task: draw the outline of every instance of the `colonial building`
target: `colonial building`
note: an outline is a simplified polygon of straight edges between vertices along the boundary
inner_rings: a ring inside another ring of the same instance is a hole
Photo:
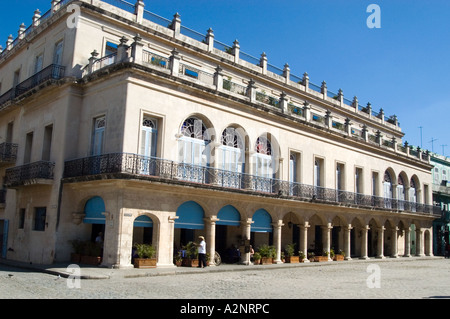
[[[240,248],[242,263],[250,262],[245,246],[274,245],[277,251],[276,262],[281,262],[281,252],[288,243],[297,243],[296,250],[317,253],[342,250],[347,258],[411,257],[411,236],[414,231],[417,256],[432,255],[433,221],[441,211],[432,205],[432,167],[428,153],[410,151],[402,142],[403,134],[395,116],[386,116],[383,110],[375,111],[370,104],[361,106],[357,98],[347,99],[340,89],[336,94],[328,90],[325,82],[320,86],[310,83],[308,74],[294,75],[287,64],[281,69],[269,64],[265,54],[255,58],[241,51],[239,42],[227,45],[216,40],[212,29],[202,34],[182,26],[178,13],[170,20],[154,15],[142,0],[132,4],[124,1],[65,0],[51,2],[51,9],[45,13],[35,12],[31,27],[20,26],[17,37],[11,36],[0,54],[0,107],[1,171],[5,188],[0,218],[3,240],[3,259],[45,264],[70,260],[72,240],[93,240],[101,231],[104,235],[103,265],[110,267],[131,267],[132,248],[135,243],[150,243],[157,249],[158,267],[174,267],[174,256],[181,247],[201,235],[205,236],[210,255],[217,251],[223,254],[231,247]]]
[[[450,169],[450,160],[448,157],[433,153],[431,155],[431,162],[434,166],[432,170],[433,184],[432,183],[433,193],[433,202],[442,209],[442,216],[434,221],[434,226],[433,231],[434,235],[433,244],[433,253],[436,255],[444,256],[446,245],[450,243],[449,231],[450,221],[450,183],[449,179]]]

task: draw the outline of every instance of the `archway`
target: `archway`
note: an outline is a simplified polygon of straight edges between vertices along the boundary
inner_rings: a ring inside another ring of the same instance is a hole
[[[174,224],[175,231],[174,238],[175,248],[180,249],[188,243],[192,241],[196,241],[197,237],[201,235],[199,232],[205,230],[204,223],[204,211],[202,207],[197,203],[193,201],[188,201],[179,206],[177,210],[176,216],[179,218],[175,220],[175,226]]]
[[[239,211],[235,207],[231,205],[227,205],[222,208],[218,213],[217,218],[219,219],[216,223],[216,239],[215,237],[216,250],[221,256],[223,261],[226,263],[236,263],[240,261],[239,244],[239,229],[241,221],[241,217]]]
[[[86,224],[91,225],[91,230],[90,239],[93,243],[99,235],[104,238],[106,219],[104,214],[106,210],[104,201],[101,197],[97,196],[88,200],[85,205],[84,210],[85,218],[84,216],[83,223]]]
[[[272,218],[268,212],[264,209],[258,209],[254,214],[252,218],[253,222],[251,226],[251,245],[256,248],[264,244],[273,245],[273,233]]]

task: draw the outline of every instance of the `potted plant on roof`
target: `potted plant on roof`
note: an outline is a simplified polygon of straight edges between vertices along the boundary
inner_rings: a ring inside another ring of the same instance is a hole
[[[145,244],[136,244],[136,253],[138,257],[139,258],[134,258],[134,267],[137,268],[155,268],[157,263],[157,259],[155,258],[156,252],[155,248],[151,245]]]
[[[186,255],[183,261],[182,265],[186,267],[198,267],[198,249],[195,243],[194,242],[190,242],[185,246],[186,254]]]
[[[295,243],[290,243],[292,244],[288,244],[285,249],[285,262],[288,263],[299,263],[299,256],[295,256]]]

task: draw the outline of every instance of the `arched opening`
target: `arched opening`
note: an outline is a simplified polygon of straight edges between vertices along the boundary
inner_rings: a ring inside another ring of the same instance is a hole
[[[183,123],[180,130],[180,136],[178,143],[178,153],[180,165],[179,165],[177,174],[179,179],[189,181],[204,183],[206,178],[203,167],[209,167],[212,153],[211,145],[212,137],[211,129],[208,129],[203,120],[198,117],[193,116],[186,119]]]
[[[218,162],[219,160],[218,168],[227,172],[226,174],[223,174],[221,181],[223,186],[227,187],[238,188],[242,188],[242,173],[245,173],[246,168],[245,165],[246,161],[245,142],[241,129],[237,129],[233,127],[228,127],[223,131],[221,139],[221,144],[218,150]]]
[[[133,227],[133,235],[132,246],[131,263],[134,264],[134,258],[137,258],[136,251],[136,245],[141,244],[150,245],[154,245],[155,240],[153,238],[154,233],[153,230],[153,221],[149,216],[145,215],[141,215],[134,220]]]
[[[281,246],[283,250],[288,244],[295,244],[295,255],[298,255],[298,251],[300,250],[300,229],[299,225],[300,223],[297,216],[294,213],[290,212],[284,216],[283,220],[283,224],[281,240]]]
[[[106,220],[104,214],[106,210],[104,202],[102,198],[97,196],[92,198],[87,201],[84,208],[84,212],[85,216],[82,223],[86,224],[91,225],[90,238],[91,242],[95,242],[99,236],[102,238],[104,238]]]
[[[405,208],[405,202],[406,198],[405,191],[407,187],[406,183],[405,185],[406,180],[403,176],[403,174],[399,174],[397,181],[397,205],[398,210],[399,210],[403,211]]]
[[[272,219],[269,213],[264,209],[258,209],[251,218],[253,222],[251,226],[251,245],[254,247],[258,247],[264,244],[273,245],[273,232]]]
[[[175,231],[174,238],[176,251],[182,249],[187,243],[191,242],[195,242],[200,235],[204,235],[203,232],[205,228],[204,225],[204,211],[202,207],[197,203],[193,201],[188,201],[179,206],[177,210],[176,216],[179,218],[175,220],[175,226],[174,224]]]
[[[392,208],[393,190],[393,181],[391,173],[387,170],[386,169],[384,176],[383,187],[384,193],[384,208],[388,208],[390,209]]]
[[[220,210],[217,216],[218,220],[216,223],[216,237],[215,241],[216,245],[216,250],[220,255],[225,263],[236,263],[240,261],[239,241],[239,237],[240,233],[239,230],[241,219],[240,213],[235,207],[231,205],[227,205]]]

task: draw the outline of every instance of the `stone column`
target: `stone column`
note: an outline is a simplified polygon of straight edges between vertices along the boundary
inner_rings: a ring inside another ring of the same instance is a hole
[[[18,37],[19,39],[23,39],[25,36],[26,27],[24,23],[22,23],[19,28],[18,33]]]
[[[247,91],[247,95],[250,99],[251,104],[252,103],[256,102],[256,90],[255,81],[252,79],[251,78],[248,84]]]
[[[321,92],[323,95],[323,99],[326,100],[327,98],[327,85],[325,81],[323,81],[321,87]]]
[[[280,95],[279,105],[281,109],[282,112],[286,114],[288,113],[288,103],[287,94],[283,91]]]
[[[311,108],[310,104],[306,101],[305,100],[303,109],[304,113],[305,119],[308,123],[309,122],[311,121]]]
[[[423,257],[424,255],[423,235],[423,229],[421,228],[417,228],[416,231],[416,256]]]
[[[378,230],[377,247],[377,256],[376,258],[384,259],[385,258],[384,253],[384,234],[385,228],[386,227],[382,226],[381,227],[376,230]]]
[[[344,246],[345,260],[351,260],[351,230],[352,228],[350,224],[348,226],[343,228],[344,232]]]
[[[124,35],[120,40],[120,44],[118,45],[117,52],[117,60],[118,64],[120,62],[126,61],[127,57],[128,59],[127,51],[129,47],[126,44],[128,41]]]
[[[262,69],[262,74],[265,75],[267,74],[267,57],[264,51],[261,55],[260,62],[260,66]]]
[[[33,27],[37,27],[38,26],[40,21],[39,20],[41,17],[41,13],[38,8],[34,13],[32,20],[32,23]]]
[[[391,257],[394,258],[398,258],[398,242],[397,235],[398,227],[394,226],[396,227],[393,227],[391,236],[392,238],[392,250]]]
[[[322,234],[323,248],[324,251],[328,252],[328,260],[331,261],[330,255],[331,235],[331,231],[333,227],[332,228],[331,223],[326,224],[328,225],[321,226],[322,230]]]
[[[179,13],[176,13],[174,16],[172,21],[171,28],[174,32],[174,38],[177,38],[180,34],[181,25],[181,21]]]
[[[305,87],[305,91],[307,92],[309,88],[309,77],[307,72],[306,72],[303,74],[302,85],[306,86]]]
[[[286,63],[284,66],[283,73],[284,78],[285,76],[285,83],[288,84],[289,84],[290,80],[290,76],[291,72],[289,65],[289,64]]]
[[[404,257],[411,257],[410,251],[411,249],[411,238],[410,234],[411,232],[410,227],[406,227],[408,228],[405,228],[405,248]]]
[[[89,74],[90,74],[95,71],[94,68],[94,64],[96,61],[99,54],[95,49],[91,54],[91,57],[89,58],[88,73]]]
[[[284,224],[283,225],[282,220],[278,220],[278,221],[272,224],[274,228],[274,238],[276,250],[276,254],[275,263],[280,264],[282,263],[281,258],[281,228]]]
[[[302,251],[305,256],[304,262],[309,262],[308,258],[307,257],[307,250],[308,244],[307,240],[308,236],[307,237],[308,229],[310,226],[308,222],[306,222],[302,225],[299,225],[300,231],[300,247],[299,251]]]
[[[210,217],[205,219],[206,230],[207,234],[206,235],[207,251],[209,254],[209,265],[212,266],[216,266],[214,262],[215,248],[216,226],[216,222],[218,221],[217,216],[212,216]]]
[[[253,222],[251,218],[246,219],[246,220],[241,222],[242,230],[242,236],[243,240],[250,240],[251,234],[251,225]],[[241,249],[241,261],[240,263],[245,265],[249,265],[251,264],[250,257],[250,253],[245,252],[245,246],[244,249]]]
[[[365,225],[362,229],[361,244],[361,254],[360,259],[369,259],[368,254],[368,235],[369,225]]]

